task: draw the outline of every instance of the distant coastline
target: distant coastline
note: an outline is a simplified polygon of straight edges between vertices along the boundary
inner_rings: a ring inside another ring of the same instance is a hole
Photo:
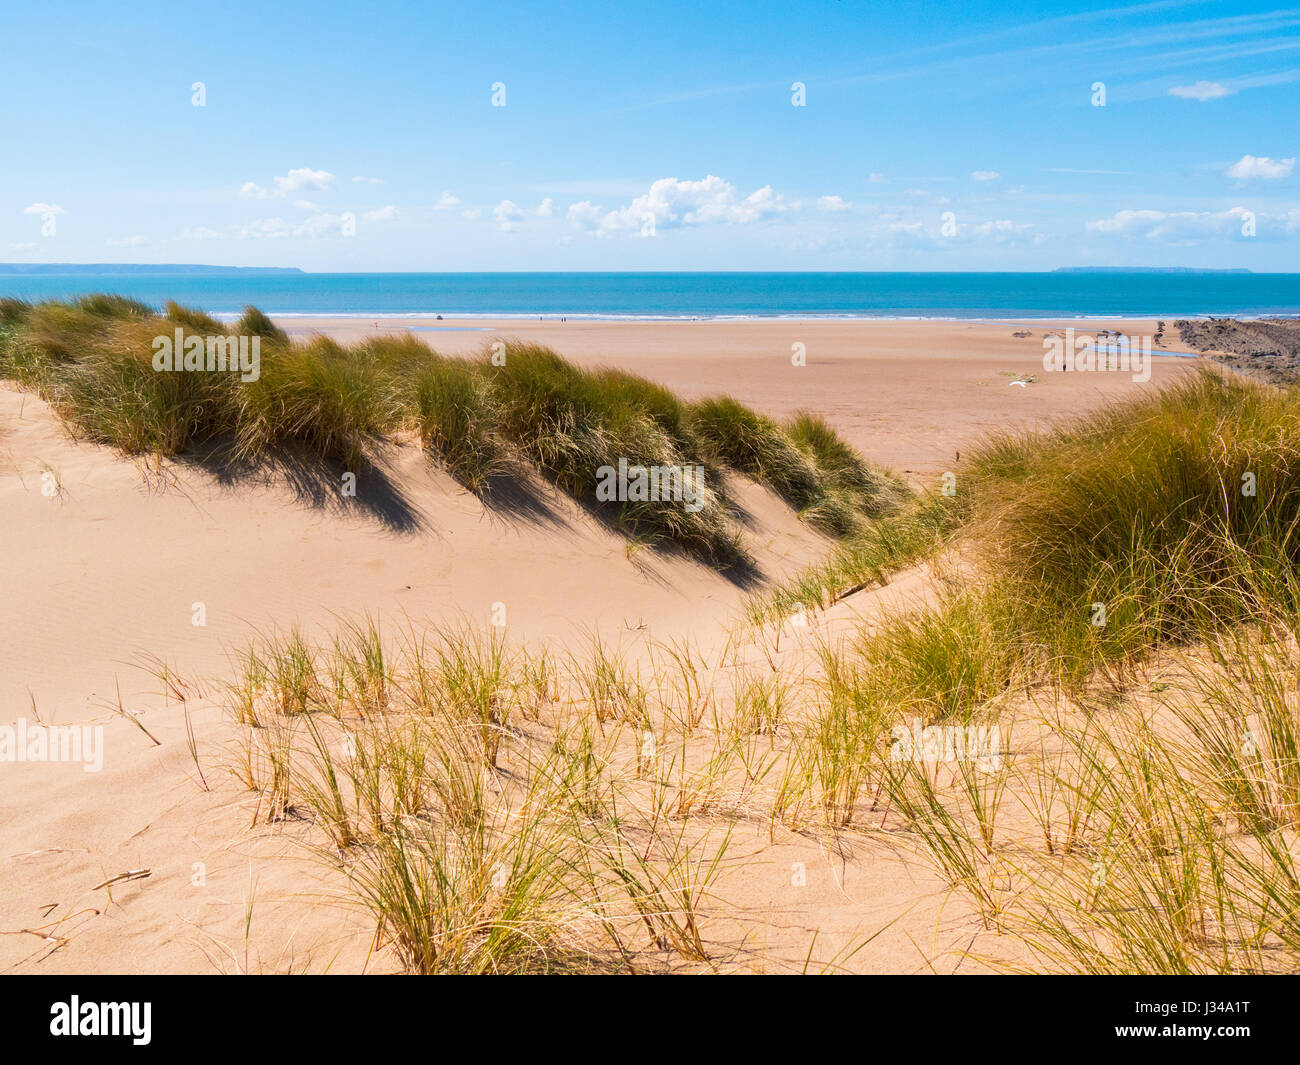
[[[0,275],[40,276],[45,275],[61,276],[72,275],[117,276],[148,275],[155,276],[199,275],[209,276],[246,275],[305,275],[304,271],[296,267],[235,267],[198,264],[88,264],[66,263],[0,263]]]
[[[1247,268],[1200,268],[1178,267],[1114,267],[1099,266],[1095,267],[1059,267],[1050,272],[1058,274],[1132,274],[1155,275],[1249,275],[1255,272]]]

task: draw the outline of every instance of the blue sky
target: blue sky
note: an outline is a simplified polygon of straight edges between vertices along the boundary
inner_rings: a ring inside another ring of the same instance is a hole
[[[0,12],[0,97],[6,101],[6,160],[0,171],[0,261],[169,262],[298,266],[310,270],[1039,270],[1065,265],[1165,265],[1295,271],[1300,261],[1300,7],[1177,0],[1116,7],[1061,3],[702,0],[638,4],[540,3],[29,5]],[[204,106],[193,106],[194,82],[204,83]],[[495,83],[504,85],[504,106],[492,106]]]

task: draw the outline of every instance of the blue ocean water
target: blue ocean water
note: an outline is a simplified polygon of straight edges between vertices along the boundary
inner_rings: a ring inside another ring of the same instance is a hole
[[[1300,315],[1300,274],[1006,273],[319,273],[308,274],[88,273],[0,275],[0,294],[34,299],[57,298],[97,291],[115,292],[159,305],[169,298],[217,314],[236,313],[250,303],[273,315],[351,315],[369,317],[442,314],[446,316],[566,316],[574,318],[846,317],[927,318],[1166,317],[1208,315]]]

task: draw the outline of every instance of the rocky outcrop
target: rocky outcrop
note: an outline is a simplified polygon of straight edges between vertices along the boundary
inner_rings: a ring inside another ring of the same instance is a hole
[[[1181,342],[1191,350],[1205,352],[1207,356],[1248,376],[1273,383],[1284,384],[1300,380],[1300,321],[1284,319],[1237,320],[1228,318],[1210,318],[1203,320],[1180,320],[1175,323]]]

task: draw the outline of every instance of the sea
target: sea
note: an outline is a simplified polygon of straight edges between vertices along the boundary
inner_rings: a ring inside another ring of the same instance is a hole
[[[1055,318],[1245,316],[1300,316],[1300,274],[1119,272],[957,273],[915,272],[811,273],[708,272],[580,273],[309,273],[205,272],[192,266],[180,272],[134,267],[128,271],[80,267],[69,273],[11,273],[0,268],[0,294],[33,300],[66,297],[93,292],[113,292],[159,305],[170,299],[218,315],[234,315],[250,303],[275,316],[353,316],[361,318],[394,318],[439,315],[463,318],[528,317],[609,320],[886,318],[991,320]]]

